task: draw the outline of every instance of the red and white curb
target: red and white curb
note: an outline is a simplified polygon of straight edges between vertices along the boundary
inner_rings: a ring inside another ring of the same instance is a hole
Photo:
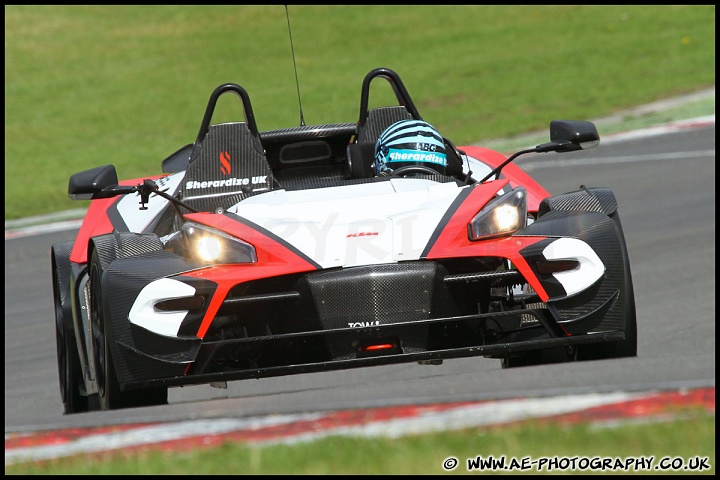
[[[589,422],[603,426],[632,421],[662,421],[674,418],[678,407],[695,407],[715,415],[715,387],[681,391],[568,395],[552,397],[434,404],[418,406],[405,406],[246,418],[225,418],[192,420],[170,423],[139,424],[26,433],[5,433],[5,464],[54,459],[79,454],[95,453],[121,449],[128,450],[153,448],[171,450],[178,450],[219,445],[227,441],[260,445],[309,441],[332,435],[367,437],[389,437],[501,425],[532,419],[540,419],[560,423]]]

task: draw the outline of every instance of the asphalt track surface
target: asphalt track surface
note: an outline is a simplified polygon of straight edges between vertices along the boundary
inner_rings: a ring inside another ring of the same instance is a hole
[[[77,228],[55,231],[51,225],[27,235],[8,236],[6,231],[5,254],[5,435],[58,429],[226,418],[268,418],[274,415],[307,414],[340,410],[523,398],[620,392],[675,391],[715,386],[715,125],[713,120],[637,134],[610,136],[596,150],[520,157],[518,163],[553,194],[573,190],[581,185],[610,187],[616,195],[628,245],[637,305],[639,338],[637,358],[549,365],[503,370],[498,360],[475,358],[447,360],[441,366],[395,365],[233,382],[225,389],[201,386],[170,389],[170,405],[118,411],[63,415],[58,388],[49,250],[53,243],[74,239]]]

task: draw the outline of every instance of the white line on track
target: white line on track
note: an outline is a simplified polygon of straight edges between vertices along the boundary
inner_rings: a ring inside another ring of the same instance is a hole
[[[520,165],[525,171],[531,171],[539,168],[577,166],[599,164],[608,164],[631,163],[677,159],[715,158],[715,150],[704,150],[702,151],[676,152],[672,152],[661,154],[640,155],[607,157],[585,157],[573,159],[541,160],[541,159],[529,161]]]
[[[30,226],[14,230],[5,230],[5,240],[9,239],[22,237],[53,232],[70,230],[75,229],[80,227],[82,223],[82,219],[77,219],[73,220],[68,220],[56,222],[52,222],[47,224]]]

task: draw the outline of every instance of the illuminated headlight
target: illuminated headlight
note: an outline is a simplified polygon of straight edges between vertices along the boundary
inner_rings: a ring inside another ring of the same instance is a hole
[[[493,200],[475,215],[468,225],[468,231],[469,239],[473,241],[512,234],[526,225],[527,215],[527,195],[524,187],[519,187]]]
[[[241,240],[223,232],[203,225],[191,222],[188,222],[183,225],[183,234],[193,254],[199,258],[207,262],[223,264],[238,263],[253,263],[257,262],[257,254],[253,246]]]

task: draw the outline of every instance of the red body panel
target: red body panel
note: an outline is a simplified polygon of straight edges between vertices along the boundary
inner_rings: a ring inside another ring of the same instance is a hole
[[[76,238],[70,258],[70,261],[76,263],[85,263],[88,261],[87,254],[88,242],[90,238],[94,236],[113,232],[113,227],[107,215],[107,210],[120,199],[118,198],[92,200]]]
[[[255,229],[239,221],[234,220],[224,215],[207,213],[197,213],[184,216],[189,220],[222,230],[251,244],[255,247],[258,261],[254,264],[219,265],[189,272],[182,275],[200,278],[208,278],[218,285],[197,334],[201,339],[205,335],[230,289],[237,284],[252,280],[308,271],[317,270],[317,266],[286,246]]]
[[[519,252],[524,248],[544,239],[546,237],[512,237],[475,241],[471,241],[468,236],[468,224],[476,213],[492,198],[497,191],[508,183],[508,179],[497,180],[475,186],[447,223],[426,256],[429,260],[445,258],[450,258],[484,256],[495,256],[505,258],[511,261],[528,280],[542,300],[546,301],[549,297],[535,275]]]
[[[109,219],[107,213],[108,209],[114,204],[119,201],[122,197],[102,199],[92,200],[76,237],[72,252],[70,257],[70,261],[76,263],[85,263],[88,261],[87,254],[88,241],[94,236],[111,233],[114,228]],[[123,180],[118,182],[121,186],[130,186],[137,185],[143,182],[144,178],[140,179]],[[157,175],[150,177],[146,177],[154,180],[162,177],[166,175]]]

